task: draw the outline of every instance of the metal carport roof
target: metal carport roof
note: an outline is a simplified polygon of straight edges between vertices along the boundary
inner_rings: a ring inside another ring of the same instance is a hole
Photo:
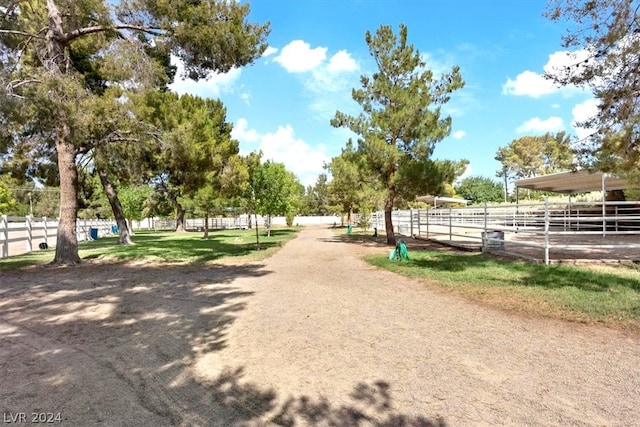
[[[464,199],[448,197],[427,195],[428,196],[420,196],[416,198],[417,201],[424,202],[428,204],[433,204],[434,208],[439,202],[440,205],[451,204],[466,204],[470,201]]]
[[[602,172],[590,172],[582,169],[582,171],[557,173],[529,178],[525,178],[515,181],[516,187],[534,190],[547,191],[566,194],[596,191],[621,190],[634,187],[625,180]]]

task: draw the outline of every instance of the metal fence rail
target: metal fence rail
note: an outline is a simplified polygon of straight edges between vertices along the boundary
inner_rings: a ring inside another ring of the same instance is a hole
[[[575,252],[576,259],[586,251],[595,249],[624,251],[640,249],[640,201],[595,203],[591,202],[555,203],[545,203],[493,206],[427,209],[398,210],[391,213],[395,233],[488,250],[499,249],[514,253],[523,248],[536,248],[543,254],[542,258],[547,265],[551,260],[551,253],[561,250]],[[372,215],[371,224],[380,230],[385,229],[384,212],[377,212]]]

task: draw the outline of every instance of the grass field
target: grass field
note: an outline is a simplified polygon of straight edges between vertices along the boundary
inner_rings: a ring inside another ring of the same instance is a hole
[[[82,259],[106,258],[119,261],[144,259],[171,262],[207,262],[230,258],[245,261],[258,261],[271,255],[285,242],[295,237],[298,228],[273,228],[270,237],[266,236],[263,230],[260,231],[260,251],[256,251],[256,239],[255,230],[229,230],[209,231],[209,239],[203,239],[203,233],[138,232],[132,237],[135,245],[117,245],[117,237],[107,237],[92,241],[79,243],[79,254]],[[0,271],[31,265],[51,262],[54,257],[54,249],[49,249],[12,257],[0,259]]]
[[[542,265],[495,258],[483,253],[428,251],[410,251],[410,261],[393,261],[382,255],[369,256],[365,260],[374,265],[407,276],[423,280],[426,284],[451,291],[477,301],[508,310],[582,322],[597,322],[631,328],[640,331],[640,271],[632,267],[627,267]]]

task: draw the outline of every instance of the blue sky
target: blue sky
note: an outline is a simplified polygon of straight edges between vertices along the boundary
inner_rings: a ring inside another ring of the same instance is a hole
[[[560,45],[566,25],[554,23],[543,17],[545,0],[455,0],[441,1],[419,0],[254,0],[251,4],[250,22],[271,22],[268,51],[252,65],[199,82],[177,79],[172,86],[173,91],[221,99],[227,108],[227,120],[234,124],[233,137],[239,140],[242,154],[261,149],[265,158],[284,163],[306,185],[313,185],[326,163],[338,154],[351,134],[346,130],[333,128],[329,122],[337,110],[353,114],[359,114],[359,106],[351,98],[351,89],[359,86],[359,76],[375,73],[375,66],[364,41],[366,30],[373,32],[381,25],[391,25],[396,33],[400,22],[408,26],[408,39],[422,54],[429,68],[439,75],[457,64],[466,83],[442,110],[452,117],[452,134],[436,146],[434,158],[456,160],[464,158],[471,162],[466,176],[483,176],[493,178],[500,165],[494,159],[497,149],[519,137],[563,130],[578,137],[584,136],[584,131],[574,128],[575,121],[584,119],[595,112],[595,104],[590,94],[577,88],[558,88],[542,78],[543,71],[576,62],[568,58]]]

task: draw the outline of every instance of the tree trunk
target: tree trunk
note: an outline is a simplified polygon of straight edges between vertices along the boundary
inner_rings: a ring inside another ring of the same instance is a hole
[[[265,225],[265,227],[267,231],[267,237],[271,237],[271,214],[267,215],[267,222]]]
[[[69,131],[67,124],[63,121],[58,128],[56,144],[60,182],[60,215],[57,233],[57,239],[55,255],[53,263],[67,265],[81,263],[78,251],[78,246],[76,226],[78,207],[77,195],[78,175],[77,168],[75,163],[76,151],[73,143],[68,141]]]
[[[385,228],[387,240],[387,244],[395,246],[396,244],[396,240],[393,229],[392,216],[392,212],[396,195],[396,190],[394,185],[392,185],[388,188],[388,192],[386,200],[384,209],[385,213]],[[391,180],[395,172],[395,168],[392,169]]]
[[[389,245],[396,246],[396,240],[393,229],[392,218],[392,209],[393,205],[391,202],[390,207],[388,203],[385,206],[385,227],[386,231],[387,243]]]
[[[78,208],[77,194],[78,176],[77,168],[75,163],[76,151],[73,143],[70,139],[70,131],[66,115],[61,109],[58,116],[59,126],[56,133],[56,144],[60,184],[60,215],[57,234],[57,242],[53,264],[76,264],[81,262],[78,252],[76,225]],[[48,30],[46,36],[47,55],[45,66],[51,74],[62,76],[65,68],[66,57],[64,47],[59,41],[64,33],[61,15],[54,1],[47,0],[47,9],[49,20]]]
[[[256,248],[259,252],[260,249],[259,232],[257,213],[254,213],[255,224],[256,242]]]
[[[175,203],[176,207],[176,227],[175,231],[178,232],[184,232],[185,230],[184,226],[185,216],[185,211],[181,204],[177,202],[177,199]]]
[[[106,171],[102,168],[97,166],[96,168],[103,188],[113,212],[118,228],[119,235],[118,244],[129,245],[134,243],[131,240],[129,227],[116,191]]]
[[[209,216],[208,211],[205,212],[204,223],[205,221],[204,228],[204,234],[203,238],[206,239],[208,239],[209,232],[209,228],[208,224],[209,220]]]

